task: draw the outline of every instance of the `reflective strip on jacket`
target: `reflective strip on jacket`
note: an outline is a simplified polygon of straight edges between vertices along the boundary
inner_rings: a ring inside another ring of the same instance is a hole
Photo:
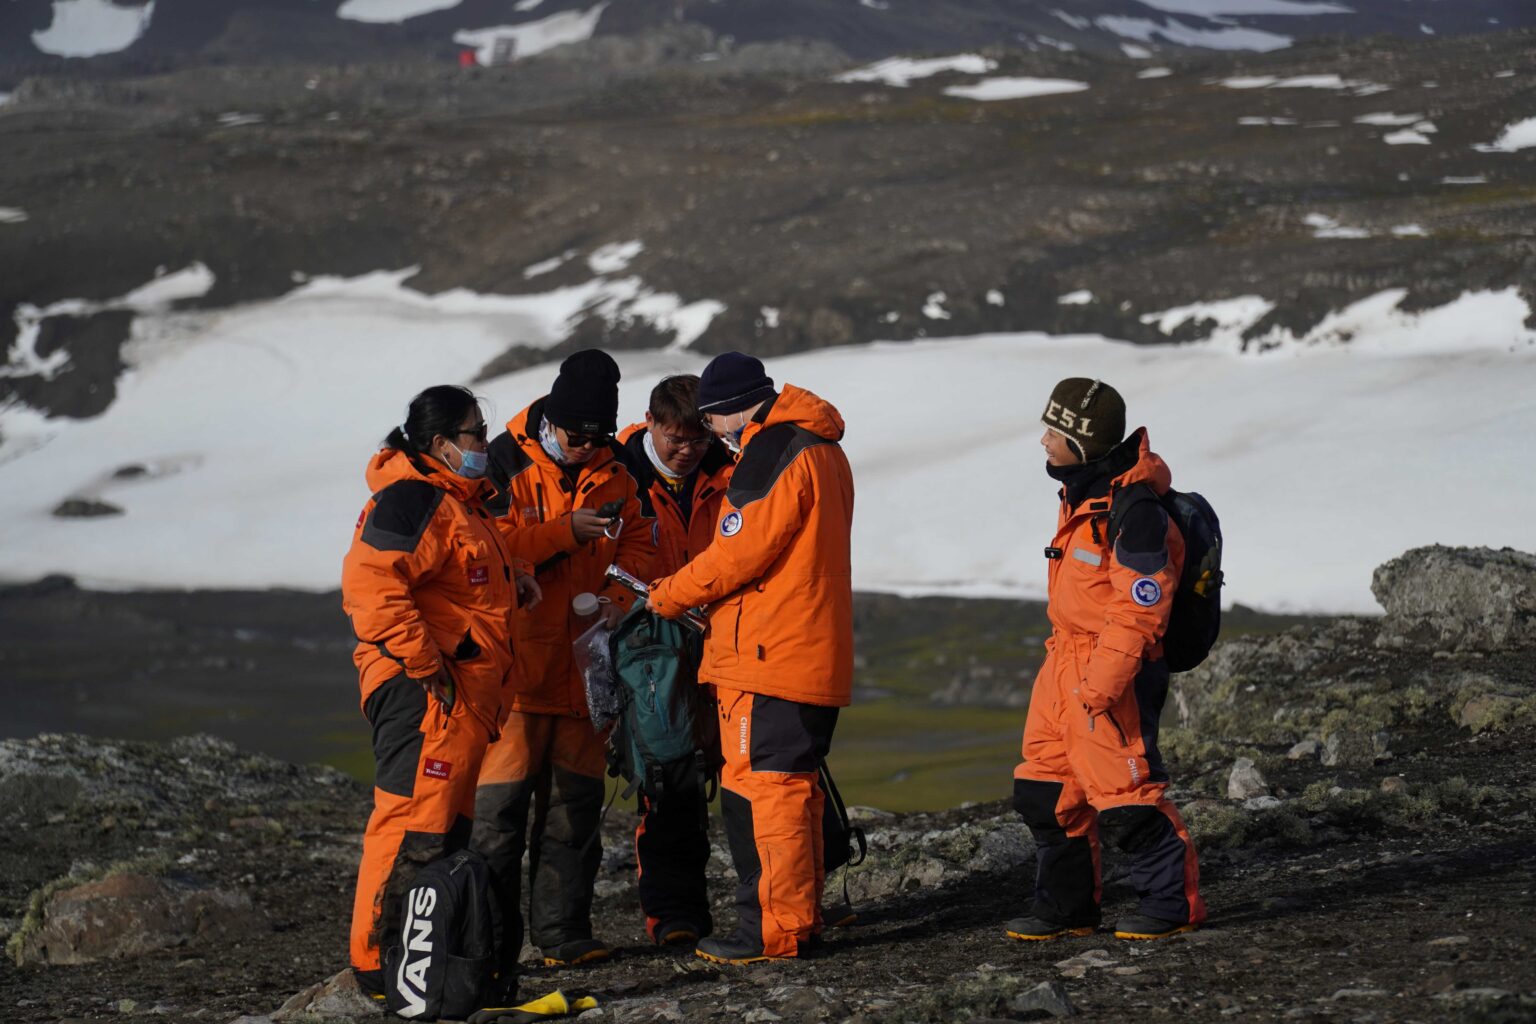
[[[650,575],[659,578],[673,574],[706,548],[714,537],[720,509],[735,466],[729,451],[719,440],[712,441],[700,464],[685,482],[688,492],[685,503],[668,487],[650,461],[644,447],[646,428],[643,423],[631,425],[618,435],[627,465],[636,478],[643,510],[654,518],[653,540],[656,551]],[[689,511],[684,518],[684,503]]]
[[[367,482],[374,492],[361,513],[342,570],[343,605],[359,641],[353,656],[359,671],[363,703],[386,680],[403,673],[414,679],[430,677],[445,664],[456,682],[456,695],[492,726],[500,717],[504,686],[515,678],[510,647],[516,602],[511,553],[483,502],[489,489],[484,480],[466,480],[429,456],[417,456],[429,472],[420,472],[403,452],[391,449],[378,452],[367,467]]]
[[[544,597],[537,606],[515,617],[514,648],[521,685],[511,699],[511,711],[587,717],[584,688],[573,658],[572,643],[591,623],[575,617],[570,602],[579,593],[592,592],[626,608],[633,603],[633,594],[604,576],[610,563],[646,580],[653,557],[650,522],[643,516],[634,479],[612,448],[600,449],[572,476],[550,458],[537,439],[544,398],[510,419],[505,432],[491,441],[489,477],[497,492],[487,501],[514,557],[532,566]],[[579,545],[572,530],[571,513],[578,508],[596,509],[614,500],[622,500],[624,525],[617,541],[606,537]]]
[[[1112,551],[1106,536],[1113,493],[1134,483],[1147,483],[1160,495],[1171,487],[1171,472],[1162,459],[1151,451],[1145,429],[1141,427],[1117,447],[1132,464],[1112,479],[1108,494],[1070,504],[1062,491],[1057,530],[1051,546],[1061,554],[1049,563],[1048,613],[1053,629],[1050,645],[1061,672],[1070,663],[1082,701],[1097,712],[1113,706],[1133,681],[1144,660],[1161,657],[1160,643],[1167,625],[1184,558],[1184,541],[1177,527],[1155,503],[1141,502],[1128,514]]]
[[[810,704],[844,707],[850,702],[853,660],[850,537],[854,496],[852,473],[840,444],[845,425],[835,408],[812,393],[787,385],[743,430],[742,448],[711,544],[676,574],[656,584],[651,601],[665,615],[676,616],[689,607],[706,606],[710,620],[699,678],[707,682]]]

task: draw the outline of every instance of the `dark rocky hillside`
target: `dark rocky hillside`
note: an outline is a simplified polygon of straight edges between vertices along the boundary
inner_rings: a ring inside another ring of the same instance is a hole
[[[994,45],[1001,41],[1035,48],[1068,46],[1112,54],[1134,38],[1157,50],[1234,45],[1223,33],[1247,27],[1284,40],[1332,33],[1359,37],[1387,33],[1413,37],[1431,33],[1450,35],[1532,26],[1536,13],[1521,0],[1352,0],[1347,4],[1309,1],[1288,5],[1225,4],[1229,12],[1249,7],[1261,13],[1219,13],[1223,4],[1177,3],[1146,4],[1133,0],[939,0],[857,3],[850,0],[611,0],[597,30],[603,35],[628,36],[671,24],[697,25],[745,44],[793,40],[822,42],[858,59]],[[518,6],[507,0],[459,0],[395,23],[373,24],[337,17],[342,0],[157,0],[148,29],[126,52],[91,58],[91,63],[120,67],[156,60],[288,61],[328,54],[333,59],[358,60],[407,54],[444,59],[453,55],[455,30],[534,22],[563,11],[584,11],[596,6],[595,0],[551,0]],[[31,35],[47,30],[56,17],[53,0],[12,0],[0,9],[0,66],[50,67],[65,61],[39,51]],[[1134,24],[1118,33],[1096,19],[1120,19]],[[123,9],[143,9],[145,0],[110,0]]]
[[[1097,1020],[1517,1022],[1536,1017],[1536,924],[1531,923],[1536,783],[1528,751],[1536,736],[1536,555],[1431,547],[1410,552],[1376,572],[1385,617],[1344,619],[1224,642],[1203,668],[1180,677],[1163,726],[1178,798],[1201,848],[1210,927],[1166,942],[1129,946],[1106,934],[1025,946],[1002,938],[1002,922],[1022,908],[1032,869],[1032,841],[1002,802],[915,816],[856,810],[871,838],[870,859],[848,879],[861,921],[830,933],[822,956],[732,971],[645,946],[634,894],[630,812],[619,805],[608,814],[598,905],[599,928],[621,951],[613,963],[585,970],[528,969],[525,994],[592,992],[602,1005],[587,1021],[1016,1021],[1077,1013]],[[11,956],[0,967],[0,1004],[8,1021],[317,1022],[373,1016],[341,982],[311,987],[343,968],[345,919],[366,791],[333,770],[290,766],[202,736],[160,745],[48,735],[0,743],[0,907]],[[1108,855],[1104,898],[1110,919],[1132,902],[1121,866]],[[729,858],[720,844],[710,864],[712,891],[726,914]]]
[[[1438,306],[1469,290],[1516,288],[1530,302],[1536,274],[1536,150],[1481,152],[1509,124],[1536,115],[1531,31],[1425,40],[1319,41],[1270,55],[1185,55],[1165,62],[1167,77],[1141,78],[1146,62],[1076,53],[992,50],[1000,74],[1086,82],[1085,92],[983,103],[943,91],[973,78],[946,73],[901,87],[831,81],[849,62],[833,48],[760,44],[727,48],[704,27],[686,25],[643,37],[601,37],[506,67],[468,70],[422,61],[287,66],[196,66],[130,74],[29,76],[0,111],[0,199],[27,219],[0,226],[0,349],[12,349],[20,306],[121,296],[165,269],[205,262],[218,281],[200,305],[219,306],[286,293],[298,274],[343,274],[419,266],[412,288],[510,293],[545,291],[590,280],[586,257],[604,245],[637,239],[644,248],[624,271],[650,290],[725,305],[695,346],[775,354],[851,342],[998,331],[1095,332],[1146,343],[1203,336],[1213,325],[1198,316],[1165,334],[1151,314],[1188,304],[1254,294],[1275,305],[1247,334],[1306,333],[1333,311],[1387,289],[1404,289],[1403,310]],[[35,354],[69,353],[65,373],[7,367],[0,392],[56,415],[94,415],[109,401],[132,317],[121,312],[55,315],[41,322]],[[576,318],[564,347],[663,345],[673,335],[622,305]],[[510,338],[488,375],[553,356]],[[1333,75],[1332,87],[1228,88],[1228,77],[1276,81]],[[564,257],[558,269],[528,279],[524,269]],[[1426,141],[1394,146],[1386,137],[1407,129]]]

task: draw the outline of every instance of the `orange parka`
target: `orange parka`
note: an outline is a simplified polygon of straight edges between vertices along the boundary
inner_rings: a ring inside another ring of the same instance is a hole
[[[374,455],[365,475],[373,494],[362,510],[342,570],[343,605],[359,641],[354,653],[364,702],[385,681],[402,673],[414,679],[428,678],[445,665],[455,680],[456,697],[493,728],[514,675],[511,641],[516,599],[512,555],[484,504],[490,489],[486,481],[464,479],[430,456],[418,456],[421,472],[402,451],[387,449]]]
[[[1115,706],[1141,669],[1144,659],[1158,657],[1183,564],[1185,545],[1177,526],[1151,502],[1135,506],[1140,523],[1127,522],[1113,548],[1107,542],[1107,528],[1113,493],[1131,484],[1146,483],[1159,495],[1171,487],[1171,473],[1165,462],[1151,450],[1145,428],[1139,428],[1116,449],[1134,457],[1134,463],[1111,480],[1108,493],[1073,503],[1063,488],[1056,533],[1048,554],[1055,553],[1049,565],[1048,614],[1054,631],[1048,643],[1060,672],[1072,671],[1082,701],[1096,712]],[[1148,533],[1144,541],[1132,535]]]
[[[650,575],[654,577],[663,577],[673,574],[708,546],[715,534],[719,513],[735,464],[729,450],[718,440],[712,441],[700,464],[684,483],[687,493],[673,493],[652,464],[644,446],[646,426],[639,422],[628,427],[618,435],[627,463],[637,482],[642,509],[655,519],[652,527],[655,556]]]
[[[648,578],[653,556],[651,523],[643,516],[634,479],[612,446],[596,451],[587,462],[568,471],[545,453],[538,436],[544,402],[542,398],[509,420],[506,431],[491,442],[488,476],[497,491],[488,502],[515,558],[530,564],[543,591],[543,601],[515,619],[514,650],[521,684],[511,700],[511,709],[522,713],[588,716],[583,683],[574,662],[572,643],[591,624],[574,616],[571,603],[576,594],[591,592],[628,608],[635,596],[605,578],[606,568],[613,563],[642,579]],[[623,527],[617,538],[577,543],[570,515],[577,508],[596,509],[614,500],[623,501]]]
[[[852,473],[839,442],[844,433],[844,422],[835,407],[808,391],[787,385],[779,395],[763,406],[742,433],[742,448],[711,544],[677,573],[657,583],[650,600],[661,613],[673,618],[692,606],[706,606],[710,619],[699,680],[803,703],[841,707],[850,703],[853,660],[850,538],[854,496]]]

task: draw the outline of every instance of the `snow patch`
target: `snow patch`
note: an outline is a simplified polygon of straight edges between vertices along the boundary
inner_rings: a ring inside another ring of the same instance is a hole
[[[760,308],[759,314],[763,326],[769,329],[775,329],[779,326],[780,320],[780,312],[778,308],[774,307],[765,306]]]
[[[988,304],[997,307],[1001,307],[1006,304],[1004,295],[1001,291],[994,289],[989,289],[986,294],[985,299]]]
[[[1305,16],[1352,13],[1354,9],[1340,4],[1310,0],[1138,0],[1145,6],[1169,13],[1195,15],[1209,18],[1230,15],[1260,15]]]
[[[1089,88],[1088,83],[1062,79],[1047,79],[1023,77],[999,77],[982,80],[970,85],[948,87],[943,90],[946,95],[979,101],[1000,101],[1084,91]]]
[[[1049,13],[1073,28],[1081,31],[1090,29],[1092,25],[1090,18],[1072,15],[1059,9],[1051,9]]]
[[[997,62],[977,54],[968,53],[945,57],[926,59],[891,58],[838,75],[832,81],[840,83],[878,82],[893,87],[905,87],[914,81],[944,73],[971,75],[985,74],[998,68]]]
[[[1155,324],[1162,334],[1171,335],[1185,323],[1211,322],[1214,326],[1209,338],[1241,338],[1242,334],[1265,317],[1275,308],[1275,304],[1255,295],[1246,295],[1224,300],[1196,303],[1142,315],[1138,318],[1145,324]]]
[[[1164,67],[1156,67],[1146,69],[1138,73],[1136,77],[1143,80],[1150,79],[1156,79],[1170,76],[1172,73],[1171,69]]]
[[[1359,89],[1372,84],[1363,81],[1345,79],[1335,74],[1284,77],[1266,76],[1236,76],[1221,80],[1220,84],[1230,89],[1307,88],[1343,90],[1348,89]]]
[[[884,11],[890,9],[890,4],[885,0],[859,0],[860,5],[869,9],[880,11]]]
[[[1415,224],[1393,226],[1391,232],[1394,236],[1401,237],[1428,237],[1429,233],[1421,225]]]
[[[418,16],[459,6],[462,0],[345,0],[336,11],[337,18],[369,23],[398,23]]]
[[[936,291],[927,296],[922,312],[927,318],[935,320],[948,320],[952,318],[952,314],[944,309],[943,305],[947,300],[947,294],[942,291]]]
[[[1090,291],[1085,289],[1071,292],[1060,296],[1057,301],[1061,305],[1086,305],[1095,301],[1095,295]]]
[[[1431,143],[1430,139],[1419,130],[1411,129],[1405,129],[1385,134],[1382,138],[1383,142],[1390,145],[1421,144],[1426,145]]]
[[[27,213],[23,210],[19,208],[7,207],[0,207],[0,224],[13,224],[25,222],[29,219]]]
[[[1536,116],[1506,126],[1498,138],[1492,144],[1480,144],[1473,147],[1479,151],[1510,153],[1536,146]]]
[[[1074,44],[1043,35],[1037,35],[1036,40],[1041,44],[1058,50],[1062,52],[1075,52],[1077,48]]]
[[[1310,213],[1303,218],[1305,224],[1313,228],[1315,238],[1330,239],[1361,239],[1371,237],[1371,233],[1365,229],[1343,226],[1334,218],[1318,213]]]
[[[1129,43],[1122,43],[1120,46],[1122,53],[1129,58],[1138,60],[1149,59],[1154,55],[1152,50],[1140,45]]]
[[[518,0],[513,6],[514,11],[521,13],[525,13],[537,9],[545,0]]]
[[[1368,113],[1354,118],[1356,124],[1389,127],[1397,127],[1414,124],[1424,120],[1421,114],[1397,114],[1389,112]]]
[[[593,272],[604,275],[617,273],[624,270],[644,249],[643,244],[637,239],[620,243],[611,243],[600,247],[592,252],[587,259],[588,265]]]
[[[1487,183],[1487,177],[1480,175],[1473,176],[1454,176],[1442,177],[1439,181],[1440,184],[1447,185],[1479,185]]]
[[[53,0],[53,21],[49,28],[32,33],[32,40],[37,49],[45,53],[65,57],[89,57],[118,52],[127,48],[139,39],[150,25],[155,9],[154,0],[139,6],[119,6],[106,0]]]
[[[533,264],[525,268],[522,272],[523,279],[528,279],[552,272],[570,260],[576,253],[576,249],[566,251],[558,256]]]
[[[1197,28],[1170,18],[1164,25],[1149,19],[1118,16],[1100,16],[1094,20],[1099,27],[1115,35],[1147,43],[1159,40],[1183,46],[1222,50],[1240,50],[1267,52],[1288,47],[1292,41],[1291,37],[1244,27]]]
[[[537,54],[558,46],[584,41],[591,38],[602,15],[609,5],[606,1],[586,11],[563,11],[539,20],[516,25],[510,25],[455,32],[453,42],[475,49],[477,62],[482,65],[491,65],[499,59],[498,50],[508,55],[506,59],[517,60]]]

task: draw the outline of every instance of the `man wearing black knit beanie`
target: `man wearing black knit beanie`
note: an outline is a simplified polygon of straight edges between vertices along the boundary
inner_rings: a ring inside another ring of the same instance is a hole
[[[471,846],[487,858],[499,884],[504,919],[515,928],[513,949],[521,946],[520,878],[530,807],[533,815],[528,927],[532,941],[550,965],[589,963],[609,957],[609,947],[592,935],[590,913],[602,846],[597,834],[607,766],[602,741],[593,731],[571,644],[591,623],[573,614],[572,599],[582,593],[599,595],[611,626],[633,602],[633,595],[605,578],[612,563],[646,579],[653,551],[649,525],[643,518],[635,481],[615,451],[619,367],[607,353],[588,348],[565,359],[548,394],[514,416],[491,444],[488,476],[498,489],[488,505],[515,558],[532,566],[544,595],[539,606],[513,616],[513,647],[516,675],[505,687],[506,722],[488,750],[479,776]],[[483,571],[499,574],[511,568],[488,562]],[[606,505],[621,509],[616,515],[599,511]],[[476,594],[473,576],[466,593]]]
[[[842,447],[843,419],[827,401],[790,384],[777,391],[759,359],[732,351],[716,357],[701,374],[697,404],[709,429],[740,454],[709,547],[651,589],[650,606],[660,615],[674,619],[696,605],[708,608],[710,622],[698,679],[714,688],[719,707],[722,747],[721,806],[736,872],[738,923],[731,934],[700,939],[696,953],[706,960],[734,964],[799,957],[817,942],[823,927],[821,907],[825,876],[822,824],[825,800],[817,770],[828,752],[839,709],[850,703],[852,670],[852,602],[850,553],[854,481]]]

